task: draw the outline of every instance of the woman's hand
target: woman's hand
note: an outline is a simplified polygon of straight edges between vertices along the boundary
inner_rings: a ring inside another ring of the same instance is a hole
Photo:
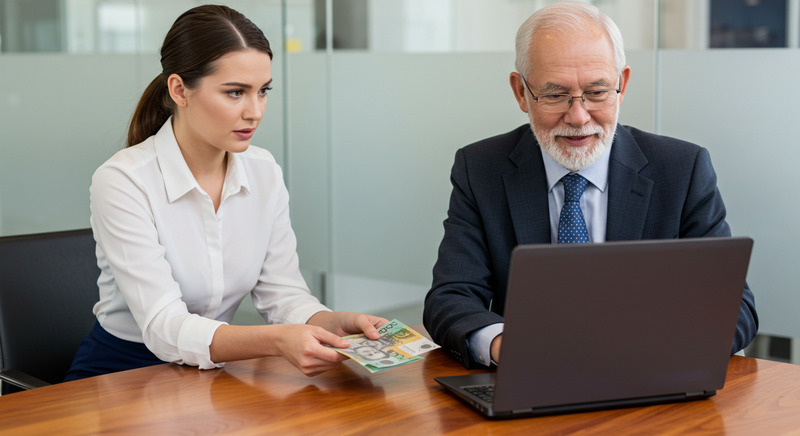
[[[377,339],[381,337],[376,328],[388,323],[386,319],[358,313],[321,311],[313,315],[306,324],[281,324],[258,326],[242,326],[222,325],[216,331],[209,348],[212,361],[219,362],[248,359],[262,356],[281,355],[308,376],[313,376],[334,368],[347,357],[326,346],[345,348],[349,346],[349,341],[339,337],[350,334],[363,333],[370,339]]]
[[[390,322],[384,318],[359,313],[349,312],[335,312],[321,311],[313,315],[307,322],[307,324],[321,327],[328,331],[340,336],[363,333],[370,339],[376,340],[381,337],[376,328]]]
[[[384,318],[352,312],[333,312],[323,311],[315,314],[308,320],[306,325],[290,325],[272,326],[285,328],[288,332],[282,334],[276,339],[276,343],[282,355],[305,374],[309,376],[313,376],[334,368],[347,357],[330,348],[324,346],[324,344],[339,348],[345,348],[349,346],[349,342],[339,336],[351,334],[364,333],[369,339],[377,339],[381,337],[376,328],[389,322]]]
[[[308,376],[314,376],[334,368],[347,357],[324,345],[328,345],[339,348],[345,348],[349,346],[349,342],[326,330],[317,326],[297,324],[272,325],[274,335],[273,344],[277,348],[277,352]]]
[[[274,325],[246,326],[222,325],[216,330],[210,349],[211,361],[220,362],[239,360],[278,355],[282,356],[308,376],[313,376],[334,368],[346,357],[325,345],[346,349],[350,342],[320,327],[300,324],[276,324]]]

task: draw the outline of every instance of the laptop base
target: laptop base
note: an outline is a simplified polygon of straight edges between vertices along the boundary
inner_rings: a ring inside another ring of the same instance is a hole
[[[638,398],[603,401],[591,403],[571,404],[507,411],[496,411],[492,409],[492,404],[468,392],[463,388],[471,386],[494,383],[494,373],[485,373],[483,374],[471,374],[460,376],[437,377],[433,379],[463,401],[470,405],[486,417],[492,419],[510,419],[546,416],[571,413],[597,411],[611,409],[631,407],[638,407],[669,403],[692,401],[706,399],[715,395],[717,391],[706,391],[695,393],[688,393],[664,395],[648,398]]]

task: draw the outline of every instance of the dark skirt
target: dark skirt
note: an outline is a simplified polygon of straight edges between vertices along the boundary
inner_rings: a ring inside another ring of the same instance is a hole
[[[64,381],[75,380],[110,373],[164,363],[159,359],[143,344],[120,339],[109,333],[96,322],[92,330],[82,341]]]

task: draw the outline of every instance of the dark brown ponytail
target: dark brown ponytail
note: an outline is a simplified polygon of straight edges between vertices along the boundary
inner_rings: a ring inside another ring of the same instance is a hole
[[[148,86],[144,92],[134,112],[129,128],[126,147],[132,146],[142,142],[150,136],[156,133],[166,121],[174,113],[174,104],[169,95],[165,78],[160,73]]]
[[[259,28],[242,14],[226,6],[204,5],[189,10],[178,17],[168,32],[160,50],[162,71],[146,88],[135,110],[130,123],[126,145],[128,147],[135,145],[154,135],[175,111],[175,105],[168,92],[166,79],[172,74],[178,74],[187,88],[197,87],[200,79],[214,72],[214,61],[225,54],[235,51],[253,49],[268,54],[271,59],[273,55],[268,41]]]

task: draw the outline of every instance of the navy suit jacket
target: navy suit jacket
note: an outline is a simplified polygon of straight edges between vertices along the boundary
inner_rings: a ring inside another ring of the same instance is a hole
[[[502,322],[511,252],[518,244],[551,243],[551,237],[547,179],[539,145],[527,124],[510,132],[474,143],[457,151],[451,175],[452,191],[444,235],[433,271],[433,285],[426,297],[423,319],[426,328],[434,340],[468,368],[480,366],[472,357],[466,338],[468,334],[491,324]],[[618,125],[610,157],[606,241],[627,240],[730,236],[730,229],[725,220],[726,211],[716,184],[716,176],[706,149],[684,141],[646,133],[634,128]],[[745,347],[757,334],[758,324],[753,294],[745,284],[732,354]]]

